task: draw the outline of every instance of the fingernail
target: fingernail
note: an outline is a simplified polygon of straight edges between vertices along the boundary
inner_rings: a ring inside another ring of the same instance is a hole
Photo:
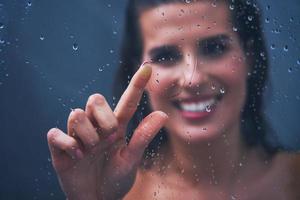
[[[152,62],[150,61],[145,61],[141,64],[140,68],[147,64],[150,64]]]
[[[166,119],[170,118],[168,117],[170,116],[166,113],[162,111],[159,111],[161,116],[165,118]]]
[[[78,160],[79,158],[79,160],[83,159],[84,156],[81,150],[80,149],[76,149],[76,156]]]
[[[169,119],[169,115],[165,113],[164,113],[166,117],[166,119]]]
[[[143,78],[147,78],[150,77],[150,76],[152,72],[152,68],[148,65],[144,65],[146,66],[142,67],[141,72],[141,76],[142,74]]]

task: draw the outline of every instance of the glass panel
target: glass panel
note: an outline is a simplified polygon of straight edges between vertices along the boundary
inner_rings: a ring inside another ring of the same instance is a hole
[[[258,143],[268,150],[280,149],[296,151],[300,148],[299,132],[300,102],[299,78],[300,68],[300,14],[300,4],[298,0],[275,1],[267,0],[252,4],[252,0],[243,0],[245,7],[241,11],[250,12],[246,7],[251,7],[260,14],[263,37],[256,31],[260,26],[255,24],[256,14],[236,13],[238,2],[234,0],[224,6],[223,1],[212,0],[203,2],[168,0],[166,4],[143,0],[137,1],[97,0],[75,1],[0,0],[0,88],[1,166],[0,199],[61,199],[65,197],[59,185],[56,173],[52,165],[53,160],[48,149],[47,132],[54,126],[79,141],[73,148],[83,150],[87,142],[74,131],[67,130],[69,114],[77,108],[84,109],[91,94],[101,93],[113,110],[134,74],[143,62],[148,62],[140,68],[152,67],[152,75],[140,102],[126,102],[118,107],[114,115],[130,117],[130,106],[138,106],[134,120],[128,125],[126,139],[128,144],[137,125],[151,110],[162,110],[169,116],[169,121],[146,150],[139,175],[147,183],[152,183],[151,197],[178,199],[189,196],[196,199],[201,195],[215,199],[239,199],[255,193],[284,197],[284,180],[289,180],[289,175],[280,172],[291,172],[287,154],[274,160],[264,157],[261,165],[252,164],[253,155],[240,149],[237,144],[243,141],[254,146]],[[262,192],[243,187],[252,176],[256,183],[258,178],[271,171],[268,167],[276,174],[267,180]],[[109,122],[107,127],[97,126],[97,118],[90,119],[92,126],[103,140],[105,131],[112,133],[114,120],[104,108],[104,121]],[[194,180],[190,184],[223,189],[213,190],[213,194],[192,191],[188,193],[186,180]],[[126,6],[128,2],[140,4],[140,15],[135,15],[132,4],[126,19]],[[144,145],[152,140],[151,134],[140,141],[134,141],[132,146]],[[115,181],[110,194],[116,194],[125,183]],[[233,188],[224,188],[227,179],[225,170],[237,184],[228,184]],[[142,199],[147,193],[131,191],[127,198],[137,195]],[[157,126],[165,120],[164,115],[154,116]],[[137,98],[140,94],[136,88],[127,93]],[[84,200],[93,194],[83,189]],[[282,184],[275,189],[268,181]],[[153,124],[147,124],[144,129],[156,128]],[[104,157],[110,161],[110,153],[106,152]],[[264,86],[265,73],[270,76]],[[143,172],[151,172],[149,180]],[[262,95],[264,104],[257,103]],[[137,191],[148,187],[139,187],[137,179]],[[117,168],[116,174],[121,173],[123,168]],[[269,163],[278,162],[273,169]],[[147,68],[141,76],[147,77]],[[73,130],[78,122],[73,121]],[[245,17],[238,22],[238,16]],[[266,140],[259,138],[266,134]],[[238,148],[238,155],[232,153]],[[76,150],[74,156],[81,156]],[[95,155],[91,154],[91,160],[95,159]],[[138,21],[142,26],[135,27]],[[75,191],[82,189],[76,186]],[[117,67],[123,67],[119,72]],[[107,140],[114,141],[114,137]],[[104,182],[110,184],[109,179]]]

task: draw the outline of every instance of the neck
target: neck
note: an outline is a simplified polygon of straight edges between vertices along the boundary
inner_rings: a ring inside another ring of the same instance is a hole
[[[232,129],[213,141],[207,142],[208,141],[193,144],[193,143],[186,144],[188,143],[170,137],[169,150],[171,150],[167,153],[167,157],[171,164],[171,167],[176,173],[180,172],[182,176],[194,185],[220,185],[228,186],[232,185],[232,180],[237,174],[245,161],[246,155],[246,150],[241,143],[240,128],[238,125]]]

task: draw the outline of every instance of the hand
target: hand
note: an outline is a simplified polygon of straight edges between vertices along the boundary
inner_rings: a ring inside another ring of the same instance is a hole
[[[128,87],[122,96],[114,112],[111,109],[103,96],[96,94],[89,97],[85,110],[77,109],[71,112],[68,121],[68,133],[66,134],[58,129],[51,129],[48,133],[47,137],[52,159],[52,163],[59,178],[60,184],[68,199],[71,200],[77,199],[90,200],[95,199],[102,200],[123,198],[133,185],[138,167],[143,155],[145,149],[150,142],[167,121],[167,115],[160,111],[153,112],[142,121],[134,132],[133,136],[127,146],[125,139],[125,134],[128,123],[134,114],[143,93],[145,87],[151,76],[152,71],[150,66],[142,66],[134,76]]]

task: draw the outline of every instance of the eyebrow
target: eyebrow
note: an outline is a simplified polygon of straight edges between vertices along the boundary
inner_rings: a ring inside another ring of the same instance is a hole
[[[178,45],[164,45],[156,47],[155,47],[149,51],[149,53],[150,57],[154,57],[161,54],[161,53],[170,52],[177,53],[178,49]],[[221,41],[225,43],[227,43],[230,41],[230,37],[226,34],[219,34],[215,35],[198,39],[198,46],[199,44],[202,45],[211,42],[217,41]]]
[[[200,45],[205,44],[210,42],[221,41],[223,43],[227,43],[231,40],[230,37],[226,34],[219,34],[217,35],[216,35],[204,38],[198,40],[198,44],[202,44]]]
[[[178,49],[178,46],[176,45],[164,45],[162,46],[156,47],[150,50],[149,53],[150,57],[154,57],[162,53],[165,53],[166,51],[168,52],[172,52],[177,53]]]

